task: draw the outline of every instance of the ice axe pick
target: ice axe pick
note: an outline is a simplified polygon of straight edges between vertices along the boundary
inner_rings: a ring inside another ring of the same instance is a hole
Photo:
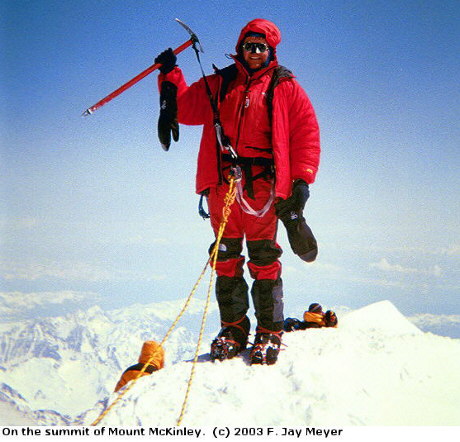
[[[146,69],[111,93],[83,112],[81,116],[87,116],[92,114],[101,107],[137,83],[142,79],[154,71],[160,68],[161,64],[155,63]],[[187,48],[193,45],[194,50],[204,52],[198,38],[191,28],[177,18],[175,20],[189,33],[191,38],[173,50],[174,54],[179,54]]]

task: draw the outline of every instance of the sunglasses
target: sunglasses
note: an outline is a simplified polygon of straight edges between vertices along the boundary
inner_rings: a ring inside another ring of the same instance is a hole
[[[263,43],[249,42],[245,42],[242,47],[245,51],[253,53],[263,53],[269,50],[269,46]]]

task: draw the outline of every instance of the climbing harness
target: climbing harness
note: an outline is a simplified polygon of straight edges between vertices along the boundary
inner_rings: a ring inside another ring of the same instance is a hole
[[[223,155],[222,157],[224,161],[231,163],[230,169],[235,176],[240,177],[237,181],[237,191],[236,198],[242,210],[246,213],[256,217],[263,217],[270,208],[275,198],[274,184],[272,181],[269,198],[260,210],[255,210],[245,198],[245,190],[249,198],[254,198],[253,182],[257,179],[269,177],[274,175],[273,166],[273,161],[266,158],[256,158],[238,157],[234,162],[229,155]],[[252,166],[263,166],[264,170],[260,173],[256,175],[253,175],[252,170]],[[243,169],[246,182],[244,186],[242,180],[243,175]]]
[[[241,168],[238,164],[230,168],[232,174],[239,179],[236,180],[236,198],[241,208],[246,213],[258,217],[263,217],[269,210],[275,198],[274,184],[272,184],[269,197],[262,209],[258,210],[253,209],[247,200],[244,195],[245,187],[242,183],[242,177],[243,173]],[[204,209],[203,200],[205,199],[205,195],[201,194],[198,206],[198,214],[205,220],[210,218],[210,214]],[[250,177],[250,171],[246,173],[246,179],[250,178],[250,189],[252,189],[252,181],[260,176]]]
[[[269,198],[265,204],[262,209],[258,210],[253,209],[244,197],[244,193],[243,186],[240,180],[237,184],[237,193],[236,198],[242,209],[245,213],[252,215],[256,217],[263,217],[267,213],[271,206],[273,202],[275,197],[274,186],[272,185]]]
[[[194,358],[180,415],[177,421],[177,425],[180,426],[184,417],[190,394],[192,384],[194,377],[206,321],[210,303],[211,294],[214,283],[219,246],[231,213],[231,207],[236,198],[236,188],[239,177],[230,174],[229,179],[229,188],[224,200],[225,204],[222,213],[222,218],[214,246],[206,263],[203,269],[178,315],[166,333],[160,344],[161,347],[167,340],[181,318],[187,309],[204,276],[209,265],[211,265],[211,274],[203,316]],[[90,426],[96,426],[114,407],[135,384],[139,378],[144,374],[154,358],[153,355],[144,365],[135,378],[119,391],[117,396],[114,400],[94,421]]]

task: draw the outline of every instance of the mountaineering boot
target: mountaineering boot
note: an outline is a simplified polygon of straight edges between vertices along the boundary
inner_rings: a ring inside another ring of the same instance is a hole
[[[222,361],[226,359],[230,359],[237,355],[240,352],[246,349],[250,326],[250,322],[246,315],[243,318],[235,322],[231,323],[222,322],[222,327],[218,335],[211,344],[210,356],[212,361],[218,360]]]
[[[253,346],[250,355],[251,364],[261,364],[272,365],[276,363],[280,349],[282,332],[270,332],[269,330],[257,331]]]

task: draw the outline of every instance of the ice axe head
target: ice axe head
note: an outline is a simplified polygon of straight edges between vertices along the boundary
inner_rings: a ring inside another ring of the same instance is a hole
[[[203,53],[204,52],[201,44],[196,34],[192,31],[190,27],[180,20],[181,19],[176,18],[175,21],[179,23],[190,35],[191,37],[191,41],[193,42],[193,46],[196,51],[198,50]]]

